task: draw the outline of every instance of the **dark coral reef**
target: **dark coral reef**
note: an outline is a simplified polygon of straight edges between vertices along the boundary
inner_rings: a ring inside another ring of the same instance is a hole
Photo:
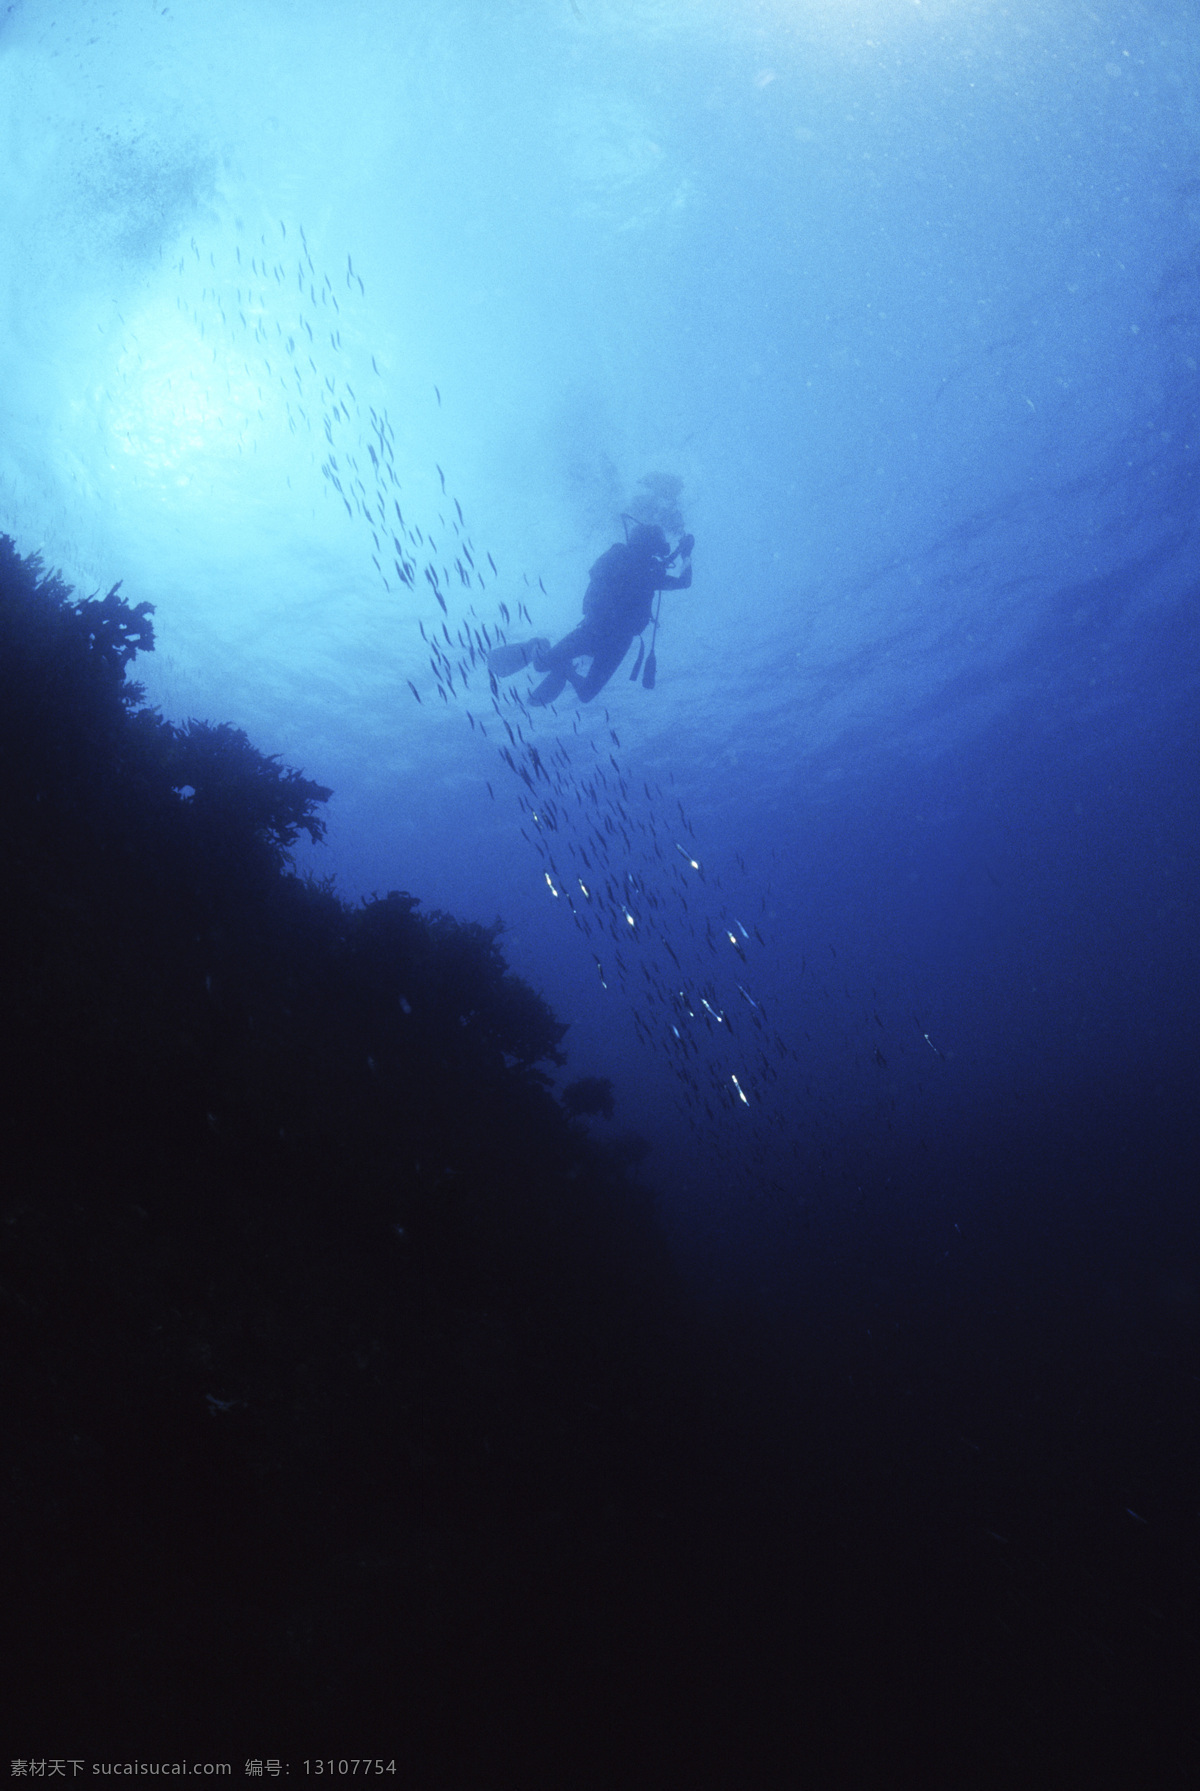
[[[355,905],[289,867],[301,831],[318,841],[328,789],[258,752],[235,726],[166,722],[126,674],[153,642],[150,605],[83,599],[0,536],[0,753],[5,851],[3,952],[8,1064],[4,1080],[5,1608],[22,1614],[8,1688],[35,1728],[13,1750],[71,1752],[103,1736],[127,1752],[166,1737],[179,1747],[384,1749],[452,1785],[479,1748],[493,1761],[518,1708],[549,1737],[550,1712],[573,1707],[568,1681],[615,1657],[624,1620],[612,1582],[571,1649],[571,1616],[609,1577],[633,1508],[658,1510],[663,1413],[675,1400],[674,1283],[647,1197],[577,1119],[598,1108],[589,1083],[561,1107],[550,1087],[566,1028],[503,961],[500,929],[462,923],[396,891]]]

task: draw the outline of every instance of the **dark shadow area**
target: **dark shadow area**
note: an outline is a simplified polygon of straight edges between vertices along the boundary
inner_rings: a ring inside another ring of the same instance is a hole
[[[324,787],[260,754],[235,727],[163,721],[127,676],[134,655],[153,646],[149,608],[73,595],[0,536],[0,789],[3,795],[4,1137],[0,1288],[3,1323],[4,1679],[10,1757],[114,1759],[286,1759],[380,1756],[411,1787],[977,1785],[1185,1782],[1196,1769],[1196,1234],[1184,1186],[1195,1158],[1159,1159],[1175,1180],[1141,1251],[1120,1260],[1144,1157],[1115,1162],[1099,1117],[1081,1156],[1028,1128],[986,1158],[949,1144],[880,1203],[812,1217],[806,1254],[703,1311],[682,1290],[637,1168],[640,1140],[592,1141],[586,1121],[613,1112],[607,1080],[582,1078],[555,1100],[543,1066],[562,1066],[564,1026],[504,964],[499,930],[461,923],[398,892],[354,906],[289,870],[289,847],[320,832]],[[957,1241],[935,1188],[974,1176],[979,1229]],[[1079,1249],[1097,1194],[1121,1187],[1105,1233]]]

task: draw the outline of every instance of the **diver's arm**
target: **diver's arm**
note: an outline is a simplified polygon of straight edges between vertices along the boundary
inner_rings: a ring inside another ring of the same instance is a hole
[[[694,537],[689,534],[682,538],[672,558],[681,557],[683,561],[682,573],[678,576],[666,577],[658,588],[663,589],[689,589],[692,582],[691,552],[694,545]]]
[[[664,576],[655,588],[663,590],[678,590],[691,588],[692,580],[692,569],[690,557],[685,561],[682,573],[678,576]]]

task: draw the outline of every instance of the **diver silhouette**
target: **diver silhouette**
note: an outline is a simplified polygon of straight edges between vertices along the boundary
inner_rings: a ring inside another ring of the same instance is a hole
[[[581,623],[553,647],[542,638],[528,644],[521,662],[546,675],[528,700],[536,707],[553,702],[569,681],[582,703],[590,702],[609,681],[635,640],[653,621],[655,630],[643,675],[644,687],[653,689],[656,675],[655,643],[658,621],[653,605],[657,592],[690,588],[692,582],[691,553],[695,537],[685,534],[673,551],[663,530],[655,524],[637,523],[630,531],[626,541],[613,544],[591,567]],[[585,675],[576,671],[574,661],[588,657],[591,663]],[[643,649],[639,651],[632,675],[635,680],[642,667]],[[666,571],[677,559],[683,562],[679,576]],[[518,669],[502,661],[494,670]]]

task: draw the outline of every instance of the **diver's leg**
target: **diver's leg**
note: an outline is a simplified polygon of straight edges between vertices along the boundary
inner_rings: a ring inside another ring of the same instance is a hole
[[[589,632],[586,623],[580,625],[555,646],[540,655],[537,668],[548,673],[531,694],[528,702],[533,706],[544,706],[556,700],[569,679],[575,683],[571,662],[577,655],[590,653]]]
[[[531,693],[528,699],[528,706],[545,706],[555,701],[561,694],[567,682],[567,672],[553,671],[547,675]]]
[[[600,645],[594,653],[589,670],[583,678],[579,678],[568,671],[567,675],[574,687],[581,703],[590,702],[606,684],[621,663],[632,644],[633,636],[629,635],[616,640],[611,640]]]

